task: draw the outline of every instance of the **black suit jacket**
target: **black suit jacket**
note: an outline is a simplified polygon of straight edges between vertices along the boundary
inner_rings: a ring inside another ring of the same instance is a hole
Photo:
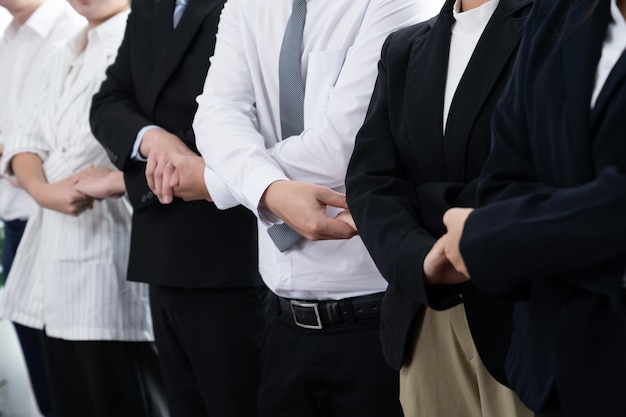
[[[112,162],[123,171],[128,195],[134,208],[128,276],[130,280],[177,287],[230,287],[258,285],[256,220],[243,206],[220,212],[213,204],[204,201],[186,202],[176,198],[171,205],[162,205],[149,189],[145,176],[145,163],[134,161],[130,156],[137,133],[146,125],[155,124],[177,135],[188,147],[197,152],[191,124],[197,107],[195,99],[201,93],[209,65],[209,58],[213,53],[218,21],[224,0],[190,0],[176,31],[171,24],[175,0],[134,0],[125,35],[115,62],[110,68],[99,93],[94,96],[91,112],[91,123],[94,134],[105,148]]]
[[[485,365],[498,380],[505,382],[503,364],[510,337],[510,303],[488,299],[477,292],[474,286],[425,286],[422,266],[423,260],[436,240],[446,231],[441,219],[446,209],[453,206],[474,206],[477,178],[490,148],[490,121],[493,110],[510,72],[526,15],[530,8],[530,0],[502,0],[484,31],[458,87],[450,109],[445,135],[443,131],[443,105],[448,63],[453,0],[448,0],[439,15],[431,20],[399,31],[389,37],[383,48],[378,78],[366,120],[358,135],[347,178],[347,199],[361,236],[378,267],[389,283],[382,307],[382,341],[384,353],[390,365],[397,369],[401,366],[412,323],[424,305],[443,310],[459,303],[462,290],[469,324],[478,350]]]
[[[602,0],[592,9],[593,0],[556,0],[538,2],[526,30],[512,79],[495,113],[493,150],[486,163],[479,188],[479,203],[482,207],[470,216],[465,226],[461,249],[474,283],[483,290],[498,295],[512,295],[522,300],[516,308],[515,332],[507,362],[509,379],[524,401],[535,410],[542,409],[557,396],[565,415],[576,417],[603,416],[626,416],[626,402],[623,398],[626,376],[626,326],[622,282],[626,269],[626,99],[626,52],[622,55],[603,87],[592,112],[590,106],[596,71],[609,19],[609,0]]]

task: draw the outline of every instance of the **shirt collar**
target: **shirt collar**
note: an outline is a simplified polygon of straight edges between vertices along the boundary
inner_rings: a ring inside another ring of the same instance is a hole
[[[52,30],[58,16],[64,11],[65,5],[65,0],[45,0],[34,12],[25,23],[24,26],[29,28],[43,38],[47,37]]]
[[[124,28],[131,9],[127,9],[115,15],[88,32],[87,36],[89,42],[96,41],[115,44],[119,44],[119,39],[120,33],[124,34]]]
[[[84,44],[86,35],[87,41],[87,46],[100,44],[107,45],[118,46],[120,41],[120,36],[123,36],[125,26],[130,10],[127,9],[113,16],[94,28],[87,31],[87,28],[79,32],[69,43],[69,46],[77,55]]]

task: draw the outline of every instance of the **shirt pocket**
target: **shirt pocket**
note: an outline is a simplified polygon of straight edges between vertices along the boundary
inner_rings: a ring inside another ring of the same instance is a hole
[[[332,88],[334,87],[342,68],[347,51],[347,49],[333,49],[335,50],[315,51],[309,53],[308,60],[305,91],[304,106],[304,125],[305,129],[312,126],[318,125],[322,118],[327,106],[327,102]]]

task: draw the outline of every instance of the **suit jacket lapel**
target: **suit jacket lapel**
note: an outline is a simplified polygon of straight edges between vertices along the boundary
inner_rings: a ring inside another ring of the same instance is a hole
[[[184,55],[195,34],[208,14],[214,9],[222,4],[222,0],[190,0],[188,5],[176,29],[168,30],[173,27],[173,20],[174,0],[158,0],[159,3],[155,6],[155,13],[159,13],[155,18],[153,30],[155,34],[155,42],[154,47],[158,50],[155,54],[158,60],[156,64],[157,71],[155,71],[149,83],[144,101],[146,108],[152,113],[158,96],[162,88],[174,71]]]
[[[446,82],[451,26],[454,20],[452,14],[452,6],[455,0],[448,0],[428,33],[417,38],[414,42],[409,60],[406,99],[408,112],[405,116],[409,123],[409,140],[416,154],[429,156],[416,158],[419,165],[419,170],[424,176],[424,181],[434,178],[441,178],[444,172],[445,163],[443,153],[443,94]]]
[[[601,55],[602,46],[610,16],[609,1],[600,1],[590,15],[592,0],[577,0],[587,4],[576,7],[570,7],[570,11],[564,23],[563,60],[563,99],[566,124],[569,129],[563,139],[569,152],[562,155],[563,159],[562,166],[576,167],[576,170],[568,173],[568,178],[576,184],[586,181],[594,176],[594,172],[590,149],[591,134],[590,127],[590,107],[597,65]]]
[[[175,0],[156,0],[153,11],[154,17],[152,21],[151,33],[152,45],[155,57],[160,57],[163,53],[173,32],[173,15],[175,3]]]
[[[528,6],[530,0],[502,0],[487,25],[474,51],[455,93],[448,116],[444,141],[446,164],[449,179],[456,181],[465,181],[466,151],[472,126],[490,92],[501,76],[503,70],[516,48],[521,37],[524,20],[512,17],[519,9]]]

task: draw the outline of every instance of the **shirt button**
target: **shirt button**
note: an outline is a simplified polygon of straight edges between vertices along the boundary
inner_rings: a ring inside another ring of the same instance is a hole
[[[288,277],[284,275],[280,276],[280,282],[284,284],[285,283],[288,281]]]

